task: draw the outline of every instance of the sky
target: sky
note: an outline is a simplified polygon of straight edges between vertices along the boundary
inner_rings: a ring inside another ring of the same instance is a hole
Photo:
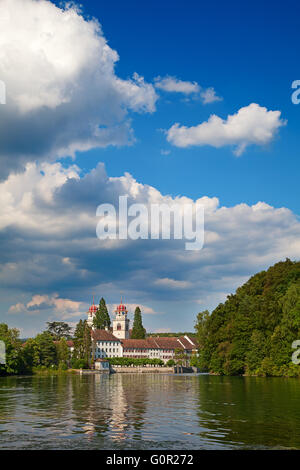
[[[112,0],[108,2],[85,0],[67,5],[49,0],[0,0],[0,82],[5,85],[5,104],[0,100],[0,297],[0,321],[20,329],[21,337],[27,337],[43,330],[47,321],[66,321],[72,325],[85,316],[94,294],[96,303],[103,296],[108,304],[111,317],[122,292],[131,317],[136,305],[141,306],[144,324],[148,331],[192,331],[198,311],[214,308],[252,275],[287,257],[298,261],[300,256],[299,189],[299,137],[300,105],[292,101],[292,82],[300,80],[299,61],[300,7],[298,1],[232,1],[155,1],[149,2]],[[154,203],[202,204],[205,212],[204,245],[200,251],[186,251],[184,240],[99,240],[96,235],[98,205],[104,203],[117,204],[118,197],[127,194],[129,204],[141,203],[150,208]]]

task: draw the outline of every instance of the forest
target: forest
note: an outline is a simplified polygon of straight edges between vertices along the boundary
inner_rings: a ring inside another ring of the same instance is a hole
[[[227,375],[244,375],[300,377],[300,366],[292,361],[293,349],[293,342],[300,339],[300,262],[292,261],[287,259],[283,262],[279,262],[265,271],[261,271],[253,276],[242,286],[237,289],[235,294],[227,296],[225,303],[219,304],[211,314],[207,311],[200,312],[197,317],[196,325],[197,337],[199,344],[199,356],[197,363],[201,370],[216,374]]]

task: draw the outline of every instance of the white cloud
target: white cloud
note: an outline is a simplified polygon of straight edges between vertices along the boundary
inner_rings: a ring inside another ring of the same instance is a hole
[[[185,81],[179,79],[175,77],[169,76],[163,77],[155,77],[155,87],[166,92],[181,93],[185,95],[191,95],[195,99],[200,98],[203,104],[207,104],[222,100],[222,98],[217,95],[213,87],[205,88],[201,87],[197,82]],[[185,99],[189,102],[189,97]]]
[[[222,98],[218,96],[217,96],[216,92],[213,87],[211,87],[201,91],[200,96],[204,104],[209,104],[218,101],[222,101]]]
[[[71,318],[82,314],[82,302],[78,302],[68,299],[63,298],[59,298],[58,294],[53,294],[52,296],[46,295],[41,295],[37,294],[32,296],[31,300],[26,303],[27,304],[19,303],[15,304],[10,307],[8,312],[11,314],[21,313],[30,314],[38,314],[44,310],[51,310],[55,317],[63,319]]]
[[[279,128],[285,124],[285,121],[280,118],[282,112],[278,111],[268,111],[267,108],[259,106],[258,104],[253,103],[240,109],[236,114],[230,115],[225,120],[215,115],[211,115],[209,120],[193,127],[182,126],[176,122],[167,132],[167,141],[178,147],[200,146],[209,145],[218,148],[227,145],[232,145],[236,146],[235,152],[237,156],[241,155],[247,146],[252,144],[261,145],[269,143],[274,137]]]
[[[124,292],[132,312],[138,304],[146,315],[163,310],[159,302],[170,301],[170,291],[174,301],[195,302],[195,314],[198,309],[197,300],[204,299],[203,308],[224,296],[224,292],[231,292],[249,276],[279,260],[289,257],[293,259],[300,257],[300,224],[295,214],[285,208],[275,208],[261,201],[251,206],[244,203],[229,207],[222,206],[217,198],[202,197],[195,201],[183,196],[175,198],[162,195],[156,188],[138,183],[130,174],[109,179],[102,164],[83,177],[75,166],[64,168],[59,163],[39,165],[30,163],[24,174],[10,175],[7,181],[0,184],[1,209],[0,214],[1,239],[0,268],[0,282],[2,289],[18,291],[22,296],[30,294],[32,299],[26,302],[17,293],[11,313],[21,311],[28,313],[40,310],[39,318],[52,312],[59,318],[83,317],[88,306],[82,303],[94,293],[107,298],[118,300],[120,292]],[[129,194],[128,203],[143,203],[149,206],[153,203],[180,204],[199,203],[205,206],[205,238],[203,250],[196,252],[187,252],[184,248],[185,240],[116,240],[108,246],[96,238],[96,227],[98,220],[95,214],[97,205],[106,202],[117,205],[119,195]]]
[[[77,7],[72,5],[62,9],[45,0],[1,0],[1,10],[8,20],[1,23],[0,46],[0,76],[6,85],[7,95],[7,104],[1,108],[0,122],[1,158],[1,172],[4,177],[12,170],[18,170],[28,161],[39,158],[73,155],[77,151],[98,147],[127,144],[134,140],[127,111],[142,112],[154,112],[157,97],[153,85],[146,83],[142,77],[135,73],[132,79],[124,80],[116,76],[114,68],[119,58],[117,52],[110,48],[97,21],[84,19]]]
[[[169,92],[173,92],[186,94],[197,93],[200,91],[200,87],[197,82],[183,81],[174,77],[168,76],[163,78],[159,77],[155,77],[155,87],[162,90]]]
[[[141,310],[142,314],[151,315],[155,315],[158,313],[154,311],[154,309],[146,305],[140,304],[128,303],[123,301],[124,305],[125,304],[128,311],[128,312],[133,314],[134,313],[137,306],[139,306]],[[108,304],[107,306],[111,316],[113,316],[114,313],[116,309],[119,304]]]
[[[167,288],[176,289],[185,289],[191,286],[191,284],[190,283],[186,281],[182,281],[168,278],[161,278],[154,281],[154,284],[160,286]]]

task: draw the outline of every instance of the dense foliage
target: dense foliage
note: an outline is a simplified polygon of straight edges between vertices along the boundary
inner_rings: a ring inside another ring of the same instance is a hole
[[[144,339],[146,335],[146,331],[142,323],[142,317],[140,308],[137,306],[135,310],[134,316],[133,329],[132,327],[131,338],[134,339]]]
[[[86,320],[80,320],[77,325],[75,330],[74,337],[74,350],[71,363],[73,368],[87,368],[90,362],[91,340],[91,329],[88,325]]]
[[[201,369],[220,374],[231,375],[243,374],[269,376],[300,376],[300,366],[293,363],[291,359],[293,353],[292,344],[294,340],[300,339],[300,262],[293,262],[288,259],[284,262],[280,262],[250,278],[243,286],[237,289],[235,295],[229,295],[226,302],[218,306],[210,315],[208,311],[200,312],[197,318],[196,328],[199,345],[199,354],[198,365]]]
[[[155,359],[143,358],[139,358],[119,357],[115,357],[111,358],[107,358],[107,359],[111,365],[130,366],[139,366],[154,365],[163,366],[164,364],[165,363],[161,360],[156,358]]]
[[[103,297],[100,300],[98,309],[97,310],[93,320],[93,326],[98,329],[101,329],[110,328],[111,322],[106,303]]]
[[[60,340],[64,338],[68,340],[71,338],[71,333],[72,329],[67,323],[59,321],[54,321],[52,322],[47,322],[48,327],[48,331],[50,332],[53,337],[54,340]]]
[[[6,364],[0,364],[0,375],[9,375],[26,374],[31,373],[36,370],[53,369],[64,370],[68,368],[70,363],[70,354],[65,337],[58,341],[54,342],[52,334],[48,331],[39,334],[34,338],[30,338],[24,344],[19,338],[19,331],[16,329],[9,329],[6,324],[0,324],[0,340],[5,342],[6,356]]]

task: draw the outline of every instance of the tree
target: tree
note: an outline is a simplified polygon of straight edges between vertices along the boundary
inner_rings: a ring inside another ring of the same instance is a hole
[[[36,340],[32,338],[29,338],[26,342],[23,347],[23,359],[25,364],[25,368],[30,371],[35,367],[37,367],[42,364],[40,364],[40,355],[39,348],[38,344]]]
[[[40,365],[47,367],[47,368],[52,367],[57,365],[57,351],[51,333],[48,331],[46,331],[37,335],[35,339],[36,343],[38,347],[39,355],[39,359]]]
[[[184,365],[186,366],[188,362],[188,358],[187,356],[182,349],[178,348],[174,350],[174,359],[176,363],[176,364],[180,365]]]
[[[135,310],[134,316],[133,329],[132,327],[131,338],[134,339],[144,339],[146,335],[146,331],[142,323],[142,317],[140,308],[137,306]]]
[[[224,303],[219,304],[209,316],[207,312],[200,313],[197,318],[196,328],[199,345],[199,362],[205,369],[218,374],[233,375],[247,374],[252,375],[287,376],[299,376],[297,370],[292,362],[292,345],[293,341],[300,338],[300,262],[293,262],[288,259],[286,261],[277,263],[266,271],[258,273],[250,278],[245,284],[238,288],[234,295],[229,295]]]
[[[175,361],[173,359],[169,359],[166,364],[167,367],[171,367],[175,366]]]
[[[110,328],[111,322],[104,298],[102,297],[100,300],[98,309],[97,310],[93,320],[93,326],[98,329],[101,329]]]
[[[91,329],[88,325],[86,320],[84,321],[80,320],[76,327],[74,335],[74,346],[73,359],[72,363],[74,364],[79,360],[83,361],[86,368],[89,365],[91,357]]]
[[[198,357],[193,359],[193,364],[201,369],[201,370],[206,371],[209,369],[209,361],[210,357],[207,353],[208,328],[209,312],[210,311],[206,310],[205,311],[199,312],[197,316],[197,321],[195,325],[196,335],[197,340],[198,344]]]
[[[68,347],[67,342],[65,338],[62,338],[56,345],[57,350],[57,354],[58,364],[60,368],[62,368],[69,365],[70,357],[70,352]]]
[[[63,338],[68,339],[72,338],[71,337],[71,333],[72,329],[67,323],[63,322],[59,322],[53,321],[55,322],[47,322],[48,327],[47,331],[49,331],[53,337],[54,340],[58,341]]]
[[[19,339],[19,330],[15,329],[16,328],[9,329],[7,324],[1,323],[0,326],[0,340],[4,342],[5,348],[5,364],[0,364],[0,375],[17,374],[23,372],[24,367],[22,359],[22,347],[21,343]]]

